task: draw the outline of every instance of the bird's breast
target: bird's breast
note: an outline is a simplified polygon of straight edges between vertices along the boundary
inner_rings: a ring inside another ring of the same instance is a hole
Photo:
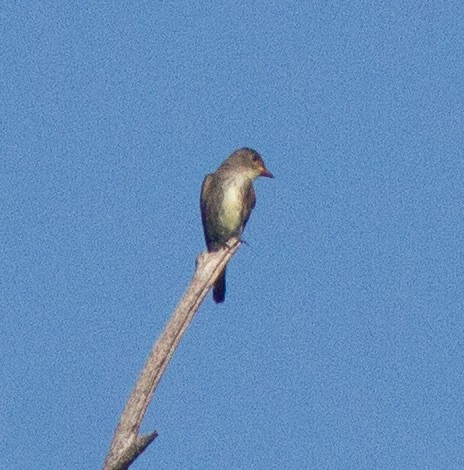
[[[220,218],[221,220],[221,224],[231,230],[236,230],[242,225],[243,203],[243,198],[244,182],[242,178],[231,178],[225,185]]]

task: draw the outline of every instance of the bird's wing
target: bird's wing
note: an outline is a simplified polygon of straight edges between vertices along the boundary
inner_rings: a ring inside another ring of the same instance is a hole
[[[200,204],[202,223],[204,232],[205,240],[208,247],[210,242],[207,231],[206,219],[207,215],[207,209],[206,205],[211,186],[212,179],[212,175],[208,174],[204,179],[202,185],[200,195]]]
[[[205,205],[208,198],[209,191],[211,186],[212,176],[211,174],[208,174],[204,179],[202,184],[200,196],[200,205],[202,216],[203,218],[206,209]]]
[[[242,232],[245,227],[252,211],[255,206],[256,200],[254,189],[252,184],[250,184],[249,188],[246,190],[244,199],[243,212],[243,227]]]

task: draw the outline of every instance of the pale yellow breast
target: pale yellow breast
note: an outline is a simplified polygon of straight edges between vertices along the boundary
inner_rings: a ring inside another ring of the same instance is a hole
[[[220,218],[221,220],[221,224],[231,230],[235,230],[242,222],[241,218],[242,206],[243,205],[241,188],[243,184],[242,178],[236,178],[228,186],[224,194]]]

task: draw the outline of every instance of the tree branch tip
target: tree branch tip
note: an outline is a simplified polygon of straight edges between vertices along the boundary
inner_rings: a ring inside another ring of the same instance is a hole
[[[129,448],[125,454],[116,465],[117,466],[111,467],[115,470],[127,470],[130,465],[139,457],[154,440],[158,435],[157,431],[153,431],[153,432],[141,437],[138,437]]]
[[[136,445],[140,452],[141,454],[158,436],[158,431],[154,431],[144,436],[137,438]]]
[[[228,252],[235,251],[241,244],[245,242],[236,237],[231,237],[226,243],[219,251]],[[210,252],[206,250],[197,255],[196,260],[196,265],[197,269],[201,264],[203,264],[208,261],[210,257],[214,253],[218,252]]]
[[[241,244],[243,241],[236,237],[232,237],[227,241],[227,245],[225,246],[228,248],[228,252],[229,251]]]

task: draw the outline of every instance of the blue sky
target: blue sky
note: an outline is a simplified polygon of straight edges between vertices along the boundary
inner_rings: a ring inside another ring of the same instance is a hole
[[[463,281],[464,111],[464,8],[462,2],[348,2],[114,2],[3,2],[0,8],[1,47],[0,104],[0,315],[0,422],[1,465],[10,469],[99,469],[123,405],[153,343],[189,281],[197,254],[204,249],[198,202],[202,179],[237,147],[248,146],[258,149],[276,179],[256,181],[257,204],[244,235],[246,242],[229,266],[227,301],[218,307],[208,296],[174,356],[144,420],[143,431],[158,430],[159,436],[132,469],[298,469],[460,469],[464,467]]]

